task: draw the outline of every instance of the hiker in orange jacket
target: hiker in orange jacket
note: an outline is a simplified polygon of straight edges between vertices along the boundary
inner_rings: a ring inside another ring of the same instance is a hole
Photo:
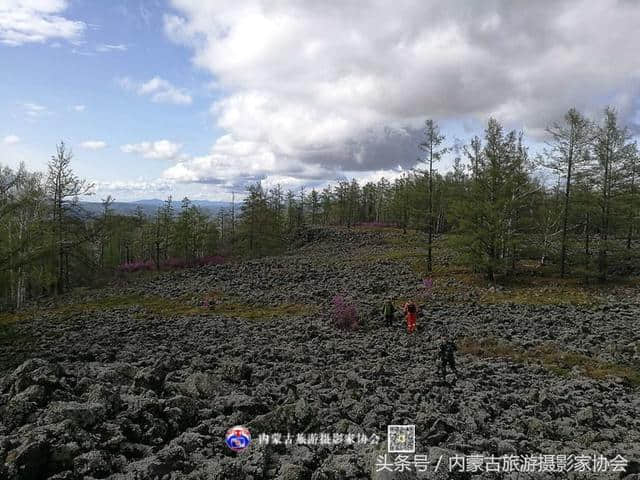
[[[404,308],[404,312],[406,316],[407,328],[408,333],[414,332],[416,328],[417,314],[417,308],[414,302],[410,301],[405,304]]]

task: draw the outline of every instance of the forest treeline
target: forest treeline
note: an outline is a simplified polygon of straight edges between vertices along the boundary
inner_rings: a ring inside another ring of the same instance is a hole
[[[135,262],[156,268],[197,264],[209,256],[262,255],[281,251],[309,225],[355,225],[359,223],[375,223],[425,231],[428,272],[434,268],[433,243],[440,234],[449,233],[450,244],[475,271],[484,273],[488,279],[517,273],[521,260],[534,258],[541,265],[550,265],[559,275],[583,275],[604,281],[611,272],[624,272],[635,250],[640,204],[637,183],[639,153],[628,128],[619,125],[616,111],[610,106],[596,122],[572,108],[561,120],[547,127],[548,141],[544,153],[531,157],[521,132],[506,131],[496,119],[489,119],[483,137],[474,136],[468,143],[449,145],[434,120],[426,120],[422,144],[424,168],[408,171],[392,181],[382,178],[376,183],[341,180],[320,190],[285,191],[279,186],[265,190],[260,183],[249,185],[243,202],[209,216],[186,198],[177,204],[170,196],[154,215],[145,215],[141,208],[132,217],[113,213],[111,196],[102,200],[102,213],[90,215],[81,208],[78,198],[93,192],[93,185],[73,174],[70,150],[61,142],[49,163],[47,172],[28,172],[25,167],[0,169],[0,306],[4,309],[18,309],[30,298],[61,293],[74,286],[89,284]],[[437,163],[448,152],[455,154],[453,169],[444,174],[437,171]],[[545,181],[539,176],[540,166],[553,171],[555,182]]]

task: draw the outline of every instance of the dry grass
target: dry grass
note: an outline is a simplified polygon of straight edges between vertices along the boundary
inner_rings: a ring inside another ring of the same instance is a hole
[[[576,366],[585,376],[596,379],[604,379],[610,377],[618,377],[623,379],[633,386],[640,386],[640,370],[628,365],[620,365],[602,361],[581,353],[563,350],[559,346],[549,343],[542,344],[532,349],[526,349],[494,338],[476,339],[465,337],[459,343],[459,348],[461,352],[483,358],[506,358],[519,363],[537,363],[556,374],[567,376]]]

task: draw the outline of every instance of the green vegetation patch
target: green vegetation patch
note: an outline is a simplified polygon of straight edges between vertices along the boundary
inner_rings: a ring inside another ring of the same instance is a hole
[[[72,302],[49,309],[33,309],[13,314],[3,314],[0,318],[0,338],[5,330],[9,332],[11,327],[14,323],[36,315],[45,314],[60,318],[65,318],[76,314],[126,309],[134,307],[140,307],[144,313],[166,316],[187,315],[191,316],[217,314],[234,318],[244,318],[251,319],[272,318],[284,316],[301,316],[313,314],[319,311],[317,305],[290,303],[271,305],[251,304],[238,299],[231,299],[218,294],[207,296],[209,305],[194,305],[192,297],[185,296],[173,298],[169,298],[153,296],[111,296],[85,302]]]
[[[402,233],[402,228],[397,229],[388,229],[389,235],[385,236],[384,241],[387,245],[398,247],[406,246],[410,245],[416,247],[423,247],[427,244],[424,233],[420,232],[416,230],[408,229],[406,234]]]
[[[592,306],[600,304],[602,300],[602,296],[610,291],[609,287],[583,285],[576,279],[564,279],[544,277],[537,277],[529,279],[519,278],[513,282],[506,279],[499,283],[490,283],[479,273],[473,273],[468,268],[457,265],[451,265],[445,269],[436,269],[433,275],[434,281],[433,295],[441,296],[452,302],[467,302],[470,294],[476,302],[487,304],[500,304],[507,303],[527,305],[569,305]]]
[[[476,339],[465,337],[459,343],[459,351],[482,358],[507,358],[519,363],[538,363],[554,374],[567,375],[574,367],[578,367],[585,376],[596,379],[604,379],[610,377],[620,377],[635,387],[640,386],[640,370],[632,366],[605,362],[581,353],[563,350],[551,343],[542,344],[532,349],[525,349],[511,343],[494,338]]]
[[[527,287],[521,288],[515,287],[502,290],[485,291],[480,296],[480,301],[489,304],[510,303],[532,305],[560,305],[564,304],[579,305],[594,305],[599,303],[599,298],[594,292],[577,287],[563,286],[552,286],[548,287]]]
[[[7,328],[17,321],[21,320],[28,317],[27,312],[22,312],[18,313],[0,313],[0,328]]]

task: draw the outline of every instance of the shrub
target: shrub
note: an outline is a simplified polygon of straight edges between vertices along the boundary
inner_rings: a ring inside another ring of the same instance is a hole
[[[135,261],[127,262],[122,264],[117,267],[117,271],[123,273],[131,273],[141,271],[149,271],[154,269],[154,265],[152,261],[147,261],[137,260]]]
[[[173,257],[166,260],[160,263],[160,269],[167,270],[174,270],[201,266],[214,265],[219,265],[225,263],[225,257],[221,255],[211,255],[198,258],[188,261],[185,259]],[[144,261],[140,260],[124,263],[116,268],[117,272],[122,273],[132,273],[140,271],[148,271],[155,270],[156,266],[154,260],[148,260]]]
[[[352,331],[357,329],[359,322],[358,313],[356,307],[341,295],[337,295],[333,298],[332,321],[335,327],[342,330]]]

